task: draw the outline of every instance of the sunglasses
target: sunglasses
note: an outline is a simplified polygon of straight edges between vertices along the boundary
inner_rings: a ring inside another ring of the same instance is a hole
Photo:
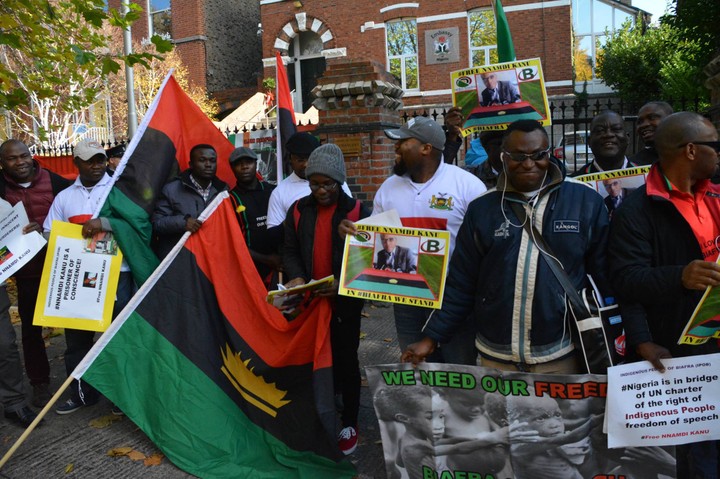
[[[511,153],[507,151],[502,151],[502,154],[513,161],[520,163],[525,161],[529,159],[535,162],[543,161],[549,158],[550,152],[550,149],[538,151],[530,154],[520,153]]]

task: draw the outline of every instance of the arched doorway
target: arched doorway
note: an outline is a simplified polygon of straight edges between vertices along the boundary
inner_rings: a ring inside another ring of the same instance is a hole
[[[323,74],[326,68],[326,61],[322,54],[323,46],[323,41],[319,35],[312,31],[302,31],[291,40],[288,49],[288,54],[294,62],[287,65],[289,87],[293,91],[295,110],[301,112],[307,111],[312,104],[313,98],[311,94],[312,89],[317,85],[317,81]]]

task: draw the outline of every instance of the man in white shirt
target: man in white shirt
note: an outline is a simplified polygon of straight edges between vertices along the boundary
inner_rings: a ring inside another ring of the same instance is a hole
[[[418,117],[410,120],[399,129],[385,130],[386,136],[397,141],[395,148],[396,160],[393,170],[394,174],[383,183],[374,198],[373,215],[394,209],[398,212],[404,227],[410,227],[450,231],[450,255],[453,250],[456,236],[469,203],[487,190],[477,177],[458,167],[443,162],[443,150],[446,138],[441,126],[430,118]],[[432,310],[420,307],[394,304],[394,315],[400,350],[422,338],[422,328]],[[475,364],[476,355],[473,339],[474,333],[462,331],[427,359],[431,361],[441,361],[459,364]],[[340,233],[355,232],[351,222],[346,221],[340,225]]]
[[[74,147],[74,162],[79,174],[74,183],[56,196],[53,202],[43,225],[44,234],[49,234],[54,220],[83,225],[82,233],[86,238],[103,231],[112,231],[108,221],[102,218],[92,218],[92,214],[107,196],[107,192],[113,185],[112,178],[106,173],[107,159],[105,151],[98,142],[83,140]],[[76,330],[65,328],[65,335],[67,348],[64,355],[67,374],[71,373],[92,347],[95,333],[91,331]],[[70,398],[56,409],[57,414],[69,414],[76,411],[82,407],[97,404],[100,394],[86,382],[74,380],[70,389]],[[113,313],[113,318],[122,310],[129,300],[135,289],[131,272],[124,261],[121,270]],[[123,414],[120,410],[113,407],[113,413],[118,415]]]
[[[285,219],[289,208],[299,199],[311,194],[309,183],[305,176],[305,171],[309,156],[320,144],[316,137],[308,133],[299,132],[291,136],[287,141],[286,148],[290,154],[290,163],[293,173],[283,180],[278,182],[277,186],[271,194],[268,207],[267,224],[268,229],[281,225]],[[342,188],[347,195],[352,197],[352,193],[344,181]]]

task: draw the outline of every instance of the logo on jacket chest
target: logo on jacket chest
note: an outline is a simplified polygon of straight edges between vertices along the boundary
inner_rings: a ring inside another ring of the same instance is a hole
[[[553,223],[553,233],[580,233],[580,222],[575,220],[555,220]]]
[[[447,210],[453,210],[453,200],[452,196],[448,196],[448,193],[439,193],[436,195],[432,195],[430,202],[430,208],[436,209]]]
[[[510,222],[511,221],[507,220],[501,224],[499,228],[497,228],[494,232],[494,237],[506,239],[510,236],[509,230]]]

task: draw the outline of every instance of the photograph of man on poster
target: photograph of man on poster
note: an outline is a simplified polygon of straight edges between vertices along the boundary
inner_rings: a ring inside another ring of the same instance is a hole
[[[485,88],[480,93],[480,106],[486,107],[488,106],[503,105],[522,101],[518,88],[514,70],[506,70],[504,71],[498,71],[482,73],[480,77]]]
[[[374,269],[415,274],[417,271],[417,253],[412,247],[402,246],[398,245],[398,236],[391,234],[379,234],[380,243],[376,256],[377,261],[373,265]]]

